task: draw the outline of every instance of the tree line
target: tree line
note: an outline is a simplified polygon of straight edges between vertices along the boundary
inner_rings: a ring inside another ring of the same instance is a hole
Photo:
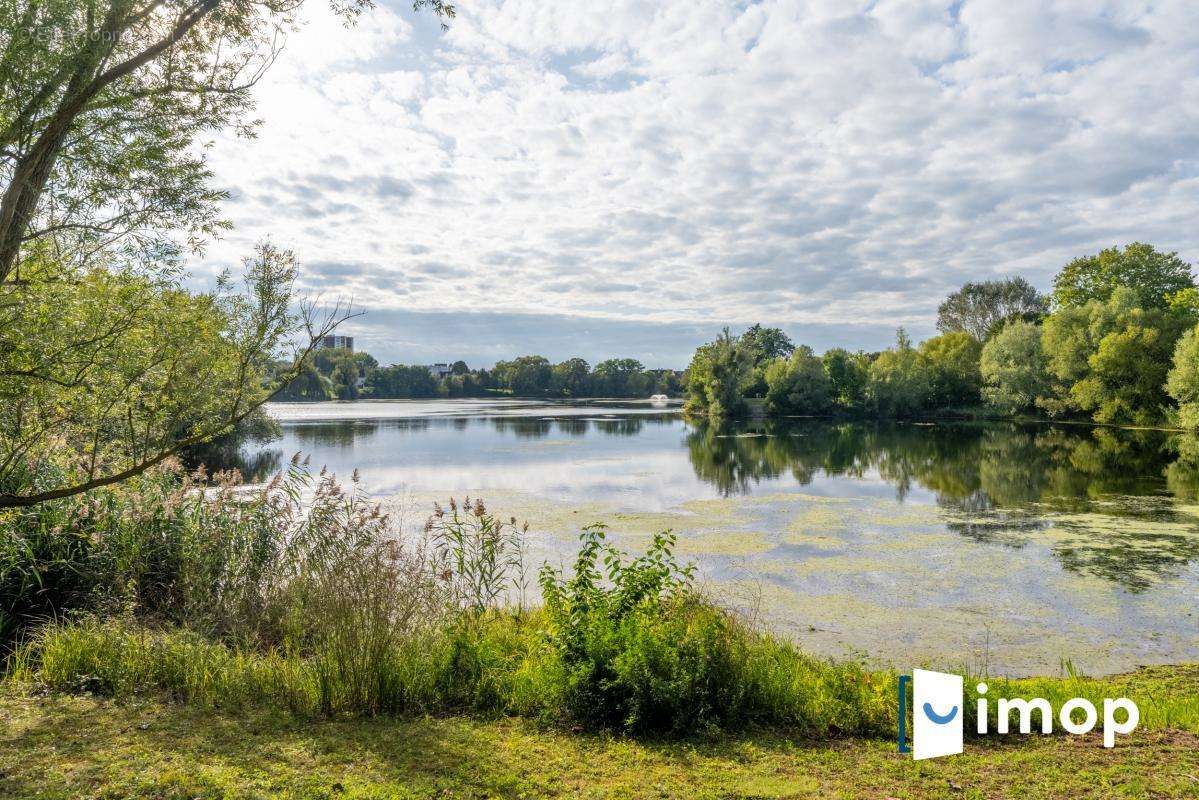
[[[968,283],[939,305],[936,336],[915,345],[901,327],[892,348],[872,353],[833,348],[819,355],[806,345],[794,345],[781,330],[755,325],[737,337],[726,329],[717,339],[698,348],[685,374],[686,412],[716,418],[744,416],[757,406],[769,415],[832,415],[906,418],[949,412],[976,414],[1031,415],[1119,424],[1199,427],[1199,294],[1190,264],[1149,244],[1134,243],[1070,261],[1056,276],[1052,293],[1044,297],[1022,278]]]
[[[556,364],[539,355],[529,355],[498,362],[490,369],[472,369],[462,360],[451,363],[447,375],[437,375],[424,365],[394,364],[384,367],[369,353],[329,348],[314,351],[295,380],[276,393],[274,398],[281,401],[450,398],[503,396],[532,397],[579,397],[644,398],[654,394],[679,395],[682,390],[682,372],[669,369],[646,369],[640,361],[629,358],[606,359],[593,367],[584,358],[574,357]],[[281,370],[289,368],[289,364],[282,362],[276,366]]]

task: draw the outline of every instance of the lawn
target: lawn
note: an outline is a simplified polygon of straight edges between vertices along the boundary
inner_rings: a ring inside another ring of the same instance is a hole
[[[963,756],[917,763],[897,753],[891,741],[863,739],[802,742],[768,734],[676,742],[653,742],[545,729],[530,721],[511,719],[444,718],[311,721],[276,712],[245,711],[235,714],[146,700],[119,703],[89,696],[33,695],[10,688],[0,699],[0,798],[81,798],[460,798],[580,797],[585,798],[954,798],[1199,797],[1199,735],[1175,730],[1138,731],[1106,751],[1097,735],[973,740]]]

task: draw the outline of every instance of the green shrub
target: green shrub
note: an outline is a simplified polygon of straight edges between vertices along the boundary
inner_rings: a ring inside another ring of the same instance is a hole
[[[603,526],[585,528],[573,574],[568,578],[546,567],[540,576],[552,646],[557,659],[559,713],[585,726],[617,728],[631,733],[682,733],[755,724],[781,726],[821,736],[836,731],[878,733],[893,725],[893,677],[872,675],[854,664],[834,664],[806,657],[788,645],[754,631],[746,623],[698,594],[691,585],[693,566],[681,566],[673,557],[674,536],[668,532],[656,535],[647,553],[632,559],[605,543]]]
[[[766,408],[772,414],[819,415],[830,411],[834,401],[832,384],[825,370],[823,361],[808,346],[800,345],[789,356],[775,359],[767,363],[764,372],[766,388]]]
[[[747,408],[743,390],[754,378],[753,352],[742,337],[733,337],[727,328],[716,340],[697,349],[686,371],[686,401],[683,409],[688,414],[716,419],[742,416]]]
[[[1179,339],[1173,354],[1173,366],[1169,373],[1166,389],[1171,398],[1178,404],[1177,423],[1182,428],[1193,431],[1199,429],[1199,325],[1189,330]]]

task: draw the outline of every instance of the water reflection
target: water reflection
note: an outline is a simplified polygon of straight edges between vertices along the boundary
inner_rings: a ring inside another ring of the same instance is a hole
[[[1180,499],[1193,498],[1198,484],[1194,460],[1179,457],[1179,437],[1160,431],[1013,424],[1009,423],[907,424],[836,423],[786,420],[723,425],[698,424],[686,436],[688,454],[697,476],[717,487],[722,496],[749,493],[759,484],[788,474],[801,485],[808,485],[818,475],[859,478],[873,472],[894,488],[896,499],[902,501],[916,484],[933,492],[940,505],[975,512],[1041,503],[1062,511],[1081,510],[1096,497],[1115,495],[1149,496],[1170,488]],[[1143,508],[1114,506],[1111,513],[1140,516]]]
[[[1162,578],[1177,575],[1199,556],[1199,521],[1194,508],[1179,505],[1195,501],[1199,480],[1196,439],[1155,431],[1015,424],[919,425],[767,421],[751,424],[697,427],[687,435],[688,454],[697,476],[715,485],[723,496],[749,493],[760,483],[788,475],[802,486],[819,476],[856,478],[874,474],[891,486],[900,502],[917,486],[931,492],[937,505],[948,511],[946,528],[975,541],[1021,548],[1051,527],[1056,531],[1051,552],[1065,570],[1117,583],[1131,592],[1143,591]]]
[[[1158,431],[1008,423],[892,424],[790,420],[717,425],[687,423],[676,413],[645,407],[626,409],[580,405],[527,404],[498,406],[494,415],[478,402],[465,413],[449,413],[464,406],[428,403],[422,413],[392,418],[356,415],[359,404],[344,404],[345,418],[283,423],[283,439],[266,447],[249,447],[218,467],[237,466],[250,481],[262,481],[298,450],[342,476],[359,469],[366,489],[383,497],[407,491],[491,493],[518,492],[560,503],[594,503],[625,512],[665,512],[694,500],[721,497],[730,501],[781,493],[843,496],[877,504],[894,500],[937,510],[936,527],[969,541],[1027,553],[1032,545],[1071,574],[1095,578],[1137,593],[1199,562],[1199,440]]]
[[[344,451],[372,451],[424,433],[452,431],[464,436],[494,434],[532,440],[556,436],[577,441],[593,434],[605,437],[639,437],[649,428],[683,430],[683,445],[694,475],[724,497],[752,493],[760,485],[784,480],[805,487],[819,476],[854,479],[876,476],[892,487],[897,500],[903,501],[916,486],[932,492],[938,505],[975,515],[1037,506],[1063,512],[1085,512],[1097,498],[1125,496],[1142,501],[1109,504],[1105,513],[1133,518],[1174,517],[1170,504],[1146,502],[1146,498],[1172,496],[1185,503],[1199,500],[1199,439],[1159,431],[998,423],[888,424],[783,420],[716,425],[683,423],[675,413],[620,417],[518,417],[354,419],[287,425],[284,443],[223,454],[210,468],[238,467],[249,480],[261,480],[278,468],[280,456],[290,448],[312,453],[317,463],[329,463],[328,457]],[[969,524],[976,535],[985,539],[989,520],[981,518]],[[1005,531],[1020,527],[1018,513],[1003,523]]]
[[[395,419],[353,418],[302,423],[285,423],[284,441],[261,447],[249,447],[237,452],[205,453],[207,464],[212,469],[238,468],[248,482],[261,482],[277,471],[283,454],[297,450],[311,454],[317,463],[341,467],[336,454],[391,446],[395,441],[415,434],[441,432],[511,435],[520,440],[542,440],[557,434],[570,439],[583,439],[591,432],[607,437],[637,437],[649,428],[668,429],[683,424],[677,412],[644,412],[631,416],[582,417],[578,416],[540,416],[414,417]],[[544,410],[544,405],[531,410]]]
[[[676,413],[642,404],[554,403],[519,401],[432,401],[416,403],[311,404],[280,409],[283,437],[267,446],[246,446],[239,465],[251,480],[260,480],[298,450],[341,477],[357,468],[366,492],[407,502],[416,526],[431,499],[471,493],[534,523],[536,558],[569,559],[579,524],[607,521],[621,546],[640,547],[651,532],[669,526],[714,585],[736,594],[743,579],[761,591],[763,614],[815,652],[841,656],[862,650],[907,664],[933,659],[952,665],[972,652],[993,666],[1022,672],[1054,670],[1064,656],[1098,672],[1199,657],[1193,602],[1199,586],[1199,440],[1157,431],[1130,431],[1083,426],[982,423],[923,425],[790,420],[718,426],[687,423]]]

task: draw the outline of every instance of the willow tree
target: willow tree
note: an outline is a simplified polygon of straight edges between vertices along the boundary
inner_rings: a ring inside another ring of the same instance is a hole
[[[938,308],[937,329],[943,333],[966,332],[982,343],[997,332],[1005,322],[1016,319],[1034,321],[1045,313],[1048,301],[1023,277],[1011,277],[1001,280],[966,283],[962,288],[948,295]]]
[[[1170,415],[1171,399],[1165,388],[1176,345],[1185,330],[1196,322],[1189,312],[1142,306],[1139,287],[1117,286],[1106,301],[1091,300],[1081,307],[1064,306],[1045,319],[1041,339],[1047,365],[1055,386],[1053,396],[1037,403],[1054,414],[1088,413],[1098,423],[1157,425]]]
[[[276,58],[303,0],[0,0],[0,409],[0,508],[27,505],[80,492],[134,475],[192,443],[220,434],[255,410],[277,386],[262,386],[262,366],[286,351],[297,366],[280,377],[284,383],[295,375],[316,340],[347,316],[342,306],[320,316],[293,296],[294,256],[265,244],[247,262],[243,282],[222,279],[214,291],[199,294],[185,290],[180,258],[226,227],[218,211],[225,192],[215,186],[204,156],[206,141],[216,131],[254,132],[252,88]],[[348,21],[370,4],[370,0],[333,0],[333,8]],[[454,8],[440,0],[416,0],[413,5],[448,19]]]
[[[1199,430],[1199,326],[1185,332],[1176,345],[1173,357],[1173,365],[1168,375],[1166,390],[1178,405],[1177,419],[1179,426],[1192,431]],[[1194,452],[1199,453],[1199,448]]]
[[[250,415],[304,366],[316,342],[347,316],[348,310],[338,305],[320,314],[308,304],[293,312],[294,255],[264,242],[246,262],[240,281],[225,276],[212,291],[196,293],[182,289],[173,277],[114,267],[79,270],[68,280],[46,280],[32,258],[25,265],[32,280],[0,298],[0,508],[27,506],[124,480],[184,449],[227,432]],[[293,366],[272,382],[265,381],[268,364],[283,354]]]

